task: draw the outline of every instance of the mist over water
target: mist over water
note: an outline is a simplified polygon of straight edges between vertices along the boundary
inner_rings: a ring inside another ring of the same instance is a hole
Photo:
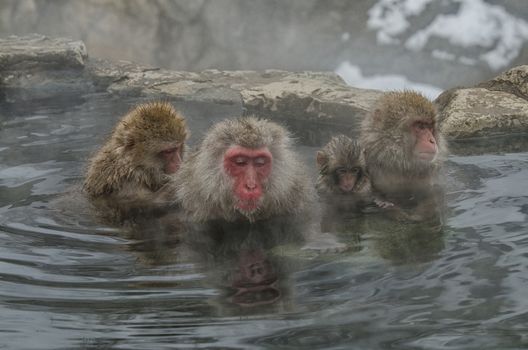
[[[58,100],[9,100],[0,103],[0,349],[155,349],[192,348],[253,349],[522,349],[528,347],[527,253],[528,242],[528,154],[495,151],[477,155],[450,155],[446,167],[446,211],[443,225],[398,223],[370,213],[335,225],[338,238],[350,248],[342,253],[313,254],[288,245],[270,248],[254,236],[269,233],[269,227],[228,227],[233,246],[220,245],[217,251],[198,239],[193,249],[181,249],[179,237],[157,220],[132,229],[105,226],[72,200],[66,211],[55,203],[81,184],[87,160],[104,140],[118,119],[143,98],[72,92]],[[5,0],[0,3],[0,35],[38,33],[84,40],[91,57],[125,60],[177,70],[240,69],[333,70],[351,86],[373,89],[416,89],[433,99],[446,88],[479,83],[510,67],[527,62],[528,8],[524,0],[370,0],[350,1],[306,0],[250,2],[244,0],[180,1],[89,1]],[[174,105],[183,112],[192,131],[190,147],[196,146],[212,123],[243,114],[242,105],[173,100]],[[312,140],[310,147],[301,143],[295,147],[316,179],[315,153],[328,139]],[[261,273],[262,285],[253,286],[248,275]],[[236,244],[246,233],[251,244]],[[474,153],[465,151],[462,143],[457,154]],[[306,130],[292,128],[295,136]]]
[[[84,41],[91,57],[125,60],[175,70],[198,71],[206,69],[234,70],[271,69],[326,71],[336,71],[351,85],[380,89],[414,87],[419,89],[433,87],[443,90],[457,86],[469,86],[486,80],[511,67],[525,63],[528,56],[526,43],[528,39],[528,10],[523,0],[498,1],[494,0],[364,0],[344,2],[331,0],[298,0],[249,3],[243,0],[154,1],[118,0],[63,2],[47,0],[4,0],[0,5],[0,35],[39,33],[54,37],[61,36]]]

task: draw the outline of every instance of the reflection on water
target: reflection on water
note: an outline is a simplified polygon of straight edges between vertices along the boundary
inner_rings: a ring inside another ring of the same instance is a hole
[[[448,182],[446,226],[423,223],[399,223],[371,214],[333,223],[332,230],[351,247],[345,253],[314,256],[262,233],[276,231],[269,227],[227,227],[228,232],[240,231],[225,241],[212,240],[181,242],[178,219],[149,222],[121,229],[106,227],[82,215],[66,215],[50,208],[50,201],[80,180],[84,163],[121,114],[139,100],[115,100],[99,94],[68,105],[0,105],[0,330],[0,348],[17,349],[114,349],[205,348],[257,349],[264,348],[417,349],[518,349],[528,347],[528,262],[528,153],[451,157],[447,172]],[[180,104],[193,131],[192,144],[201,138],[201,131],[216,120],[240,113],[239,106],[217,106],[195,103]],[[309,165],[314,164],[314,147],[299,147]]]

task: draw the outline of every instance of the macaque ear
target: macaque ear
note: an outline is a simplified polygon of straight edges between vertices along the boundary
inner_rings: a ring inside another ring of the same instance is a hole
[[[322,151],[318,151],[316,155],[316,160],[317,166],[321,168],[322,167],[327,164],[329,160],[327,155],[323,152]]]

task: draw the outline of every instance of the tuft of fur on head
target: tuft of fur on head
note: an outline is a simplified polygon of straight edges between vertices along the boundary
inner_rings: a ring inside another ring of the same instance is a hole
[[[318,164],[319,175],[316,186],[320,194],[330,192],[340,193],[341,192],[336,183],[335,172],[337,168],[342,167],[349,169],[356,167],[365,170],[365,163],[363,150],[357,140],[353,140],[345,135],[336,135],[318,152],[318,159],[324,160],[322,164]],[[361,182],[358,182],[355,187],[361,186]]]
[[[376,169],[415,175],[427,174],[435,170],[443,162],[443,153],[446,149],[446,145],[437,125],[437,112],[434,104],[421,94],[410,90],[387,92],[377,102],[372,112],[366,116],[362,123],[360,141],[364,148],[367,165],[369,169]],[[434,135],[438,144],[439,153],[433,162],[427,163],[416,160],[412,152],[415,140],[409,131],[412,124],[417,121],[423,121],[434,125]]]
[[[153,191],[159,189],[168,179],[162,170],[163,162],[158,156],[159,151],[183,144],[188,137],[188,133],[184,117],[169,103],[158,101],[138,105],[127,113],[117,124],[106,142],[96,154],[90,160],[83,188],[85,192],[92,196],[108,194],[118,191],[124,183],[136,183],[140,186],[145,186]]]
[[[190,219],[196,221],[205,221],[215,219],[222,219],[228,221],[233,221],[242,218],[252,221],[268,218],[275,215],[294,214],[305,209],[307,204],[314,200],[314,193],[305,168],[292,149],[292,139],[288,131],[281,126],[271,121],[250,116],[220,122],[213,126],[207,133],[199,148],[187,159],[183,163],[177,175],[177,197]],[[254,149],[267,146],[273,157],[271,174],[263,187],[263,196],[258,210],[251,212],[242,212],[235,207],[235,199],[233,195],[233,181],[226,173],[223,166],[223,156],[227,149],[236,145]]]

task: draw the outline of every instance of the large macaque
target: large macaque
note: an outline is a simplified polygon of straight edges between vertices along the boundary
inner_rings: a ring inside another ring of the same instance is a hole
[[[436,204],[434,198],[438,183],[438,173],[443,161],[446,150],[446,146],[437,124],[437,112],[433,104],[427,98],[416,92],[404,91],[386,93],[379,100],[372,113],[365,118],[362,125],[360,141],[365,150],[365,157],[367,169],[378,202],[383,208],[392,207],[397,210],[410,209],[412,214],[406,216],[411,219],[421,219],[431,211]]]
[[[177,196],[188,218],[200,222],[217,219],[229,222],[243,220],[251,222],[270,218],[274,216],[297,214],[307,210],[314,199],[314,193],[306,170],[292,150],[292,140],[288,132],[282,127],[270,121],[253,117],[247,117],[239,119],[223,121],[215,125],[206,135],[198,150],[185,161],[178,175],[179,181]]]
[[[316,186],[319,195],[326,205],[330,206],[339,211],[348,211],[360,209],[365,205],[372,201],[370,181],[367,176],[363,151],[358,142],[344,135],[339,135],[333,137],[316,155],[316,161],[319,172],[319,175]]]
[[[108,140],[90,161],[83,187],[84,192],[105,219],[113,223],[118,223],[140,216],[148,216],[163,212],[173,201],[174,194],[170,185],[174,175],[180,167],[184,153],[184,143],[189,134],[183,116],[175,110],[171,104],[164,102],[153,102],[139,105],[122,118],[115,127]]]

